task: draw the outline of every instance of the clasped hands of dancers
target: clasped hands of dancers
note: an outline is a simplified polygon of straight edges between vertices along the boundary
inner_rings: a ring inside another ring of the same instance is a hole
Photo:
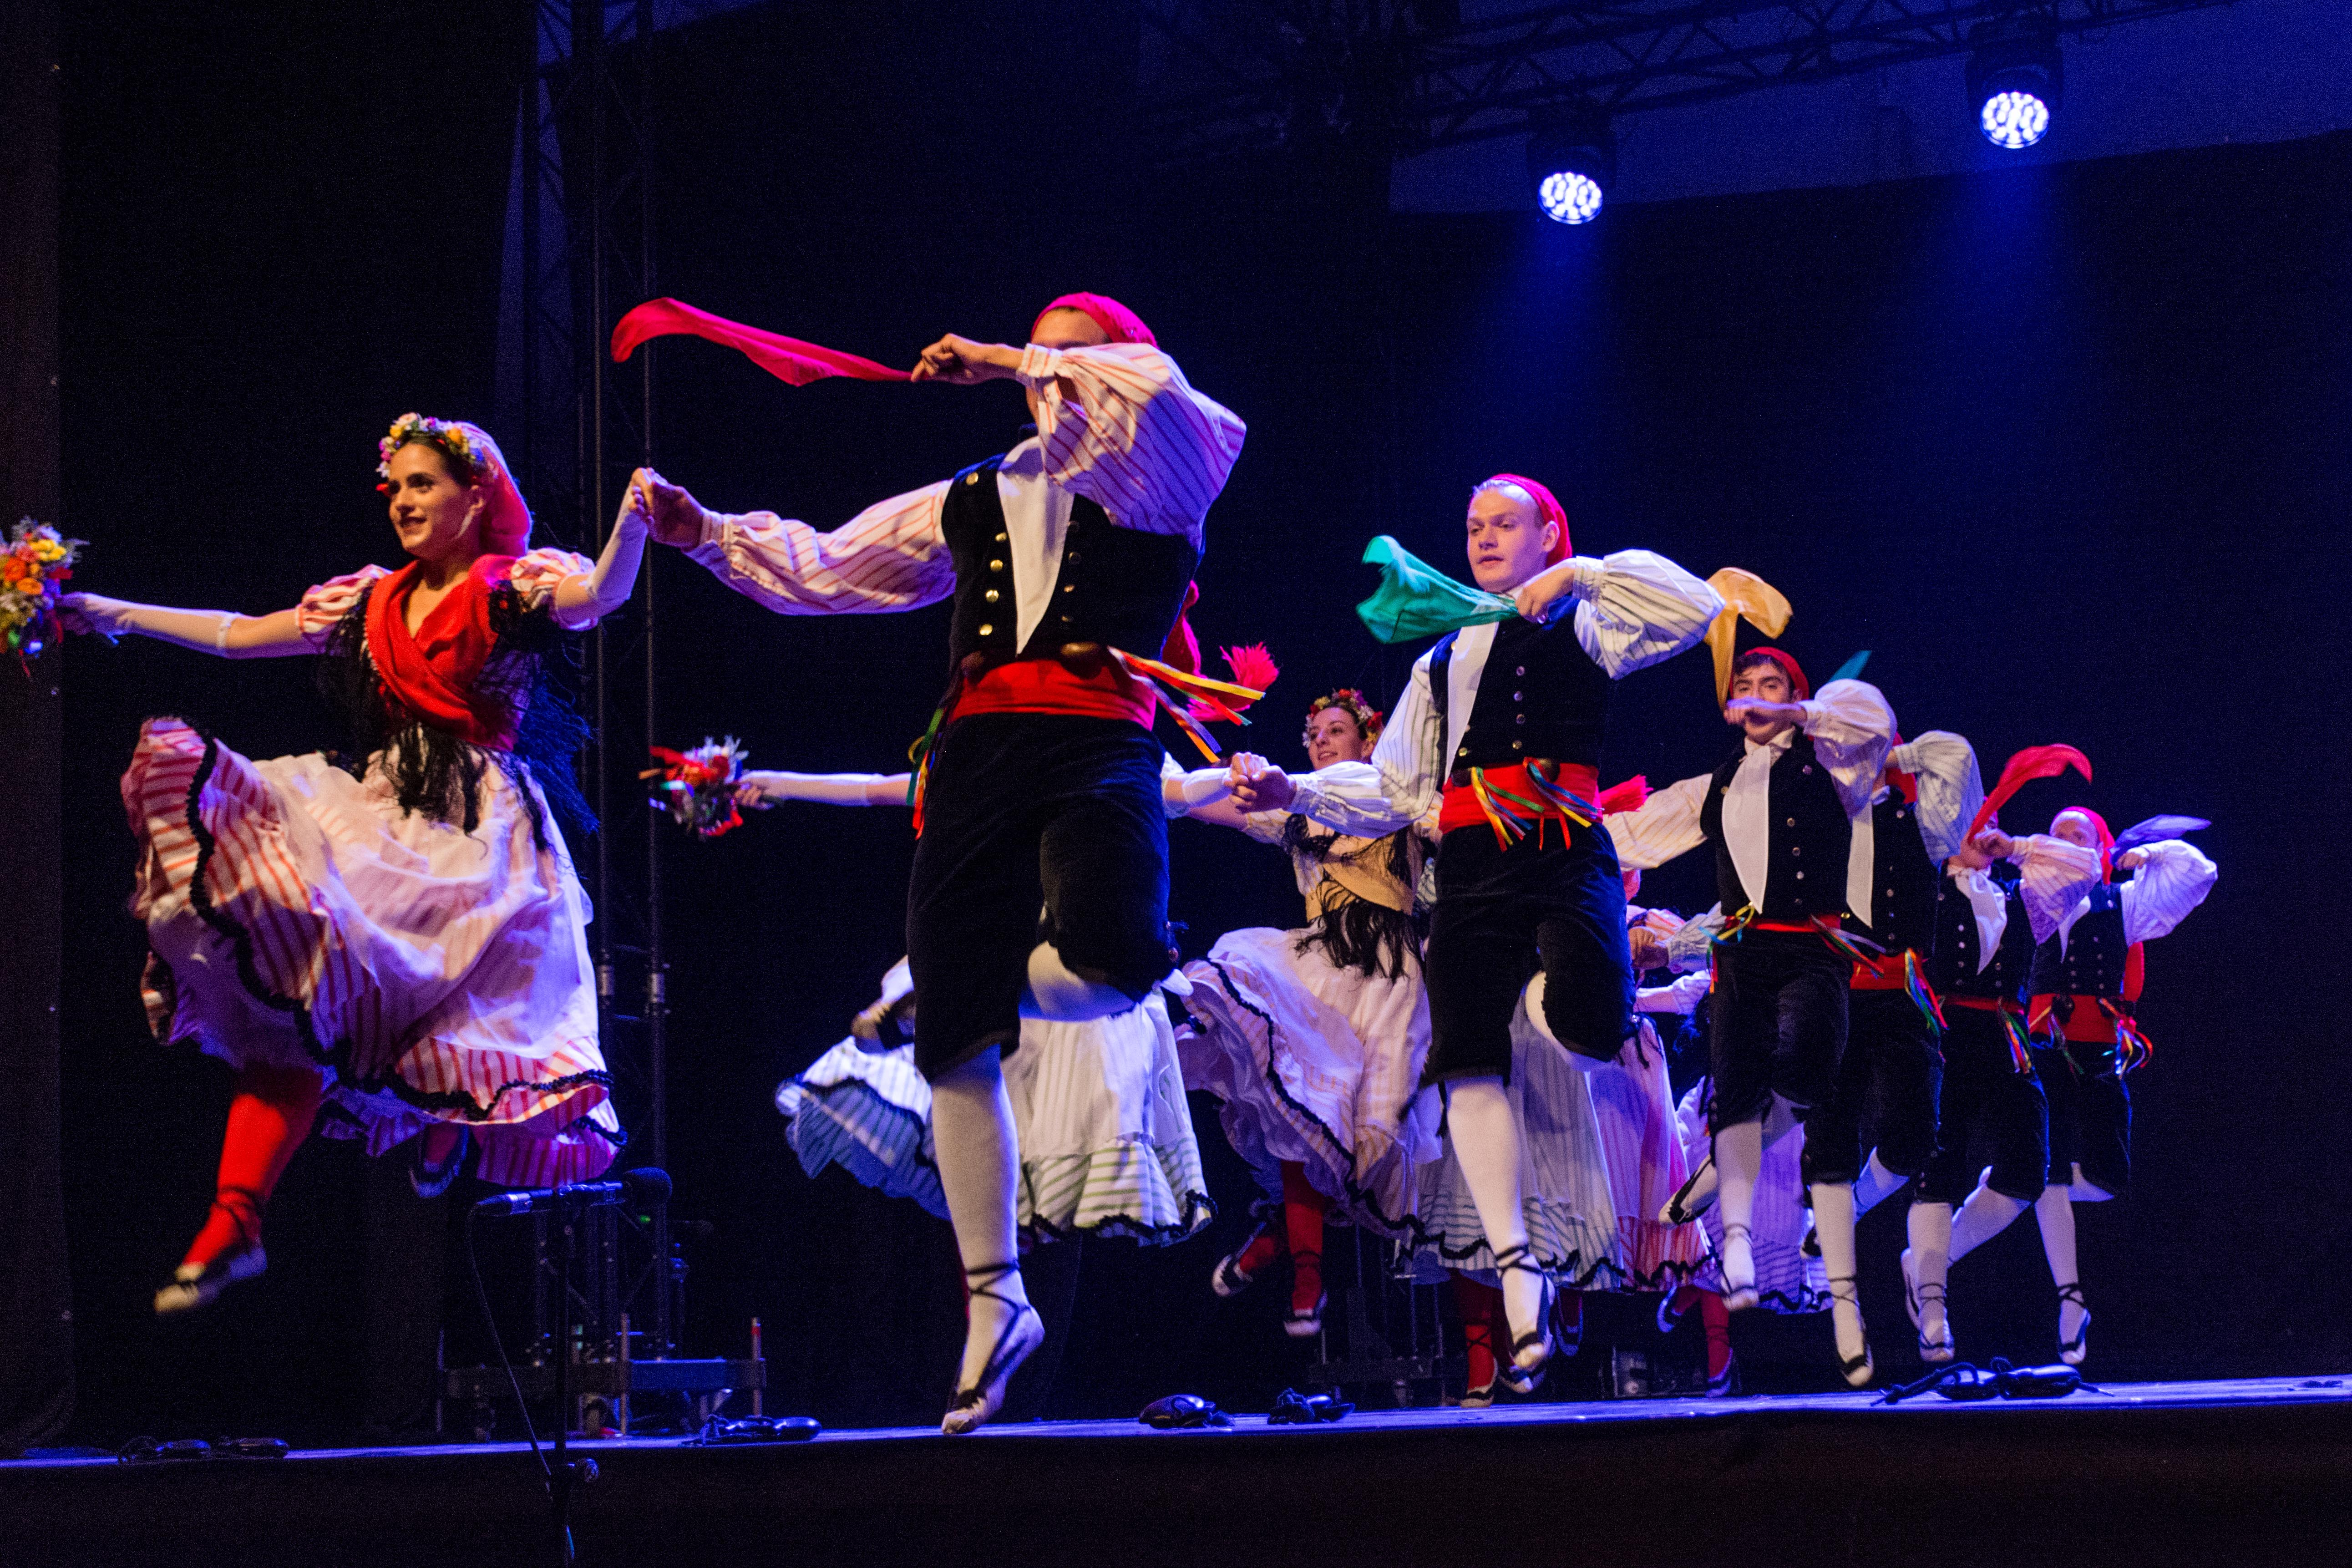
[[[143,725],[122,792],[142,849],[131,909],[151,934],[145,995],[155,1033],[227,1060],[236,1076],[213,1211],[155,1307],[183,1312],[262,1272],[261,1213],[293,1150],[313,1127],[410,1153],[418,1192],[445,1189],[471,1149],[486,1181],[535,1185],[597,1175],[624,1144],[600,1052],[583,899],[558,819],[592,826],[571,772],[586,731],[540,679],[542,661],[628,598],[648,535],[778,614],[878,613],[953,602],[946,687],[915,777],[748,773],[740,803],[913,804],[918,829],[904,968],[847,1040],[779,1092],[804,1163],[834,1160],[950,1217],[969,1285],[968,1342],[943,1432],[979,1427],[1044,1336],[1019,1268],[1024,1239],[1090,1229],[1166,1242],[1209,1216],[1184,1089],[1204,1089],[1268,1195],[1261,1231],[1213,1270],[1223,1294],[1288,1256],[1293,1333],[1319,1328],[1325,1213],[1407,1243],[1425,1278],[1454,1277],[1472,1351],[1471,1404],[1539,1384],[1584,1288],[1663,1289],[1662,1324],[1698,1304],[1708,1324],[1710,1391],[1730,1390],[1727,1310],[1831,1310],[1848,1380],[1871,1375],[1853,1279],[1855,1213],[1916,1177],[1905,1273],[1925,1355],[1949,1358],[1945,1269],[2032,1204],[2060,1282],[2069,1359],[2084,1344],[2069,1204],[2122,1189],[2141,943],[2169,930],[2211,885],[2212,865],[2176,838],[2111,856],[2104,823],[2078,808],[2041,837],[2010,839],[1991,822],[1967,742],[1935,732],[1904,744],[1882,694],[1854,679],[1813,692],[1785,652],[1734,649],[1739,615],[1777,634],[1786,602],[1736,570],[1706,582],[1647,550],[1578,557],[1552,492],[1507,473],[1475,487],[1465,525],[1475,610],[1412,623],[1442,630],[1388,721],[1352,690],[1318,700],[1297,775],[1251,754],[1185,773],[1153,737],[1160,709],[1189,734],[1255,700],[1272,667],[1229,650],[1234,681],[1207,679],[1187,620],[1206,517],[1244,444],[1242,421],[1192,387],[1133,311],[1087,293],[1049,304],[1021,347],[943,337],[907,374],[660,300],[625,318],[614,347],[684,332],[735,347],[793,384],[822,376],[1021,384],[1036,431],[1007,452],[821,531],[772,513],[720,514],[641,469],[599,560],[530,545],[530,515],[494,441],[474,425],[404,416],[381,444],[383,487],[407,566],[351,573],[262,617],[68,595],[66,624],[239,658],[313,653],[352,731],[341,752],[251,762],[180,719]],[[1662,791],[1599,787],[1614,681],[1707,640],[1738,747],[1720,769]],[[1219,821],[1287,851],[1307,909],[1302,930],[1231,931],[1178,974],[1168,942],[1168,821]],[[1631,906],[1639,870],[1711,844],[1721,905],[1700,921]],[[1709,1072],[1676,1114],[1652,1016],[1687,1012],[1709,1000]],[[1798,1147],[1820,1258],[1799,1245]],[[1967,1190],[1972,1140],[1993,1149],[1982,1184]],[[929,1155],[860,1134],[887,1122]]]

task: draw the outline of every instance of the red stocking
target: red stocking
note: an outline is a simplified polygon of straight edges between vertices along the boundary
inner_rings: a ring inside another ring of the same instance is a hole
[[[1466,1384],[1471,1391],[1489,1388],[1496,1383],[1497,1373],[1495,1324],[1503,1312],[1500,1290],[1458,1273],[1452,1275],[1452,1285],[1464,1330],[1468,1355]]]
[[[1312,1311],[1323,1299],[1322,1253],[1326,1200],[1307,1181],[1302,1163],[1283,1162],[1282,1166],[1285,1230],[1294,1270],[1292,1309],[1298,1311]]]
[[[206,1222],[184,1258],[184,1265],[205,1265],[242,1243],[259,1240],[261,1214],[293,1153],[310,1131],[321,1100],[324,1079],[317,1069],[252,1066],[238,1070],[220,1158],[215,1197]]]
[[[1729,1312],[1723,1296],[1711,1292],[1698,1292],[1698,1304],[1707,1344],[1707,1373],[1711,1380],[1721,1378],[1731,1362],[1732,1349],[1729,1332]]]

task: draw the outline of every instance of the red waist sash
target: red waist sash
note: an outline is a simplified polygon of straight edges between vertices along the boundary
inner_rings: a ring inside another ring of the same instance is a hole
[[[2116,1017],[2101,1005],[2099,998],[2080,995],[2064,999],[2072,1003],[2063,1017],[2058,1016],[2060,996],[2047,994],[2032,996],[2029,1011],[2030,1027],[2038,1036],[2055,1026],[2057,1033],[2068,1041],[2089,1044],[2110,1044],[2117,1039]]]
[[[1115,659],[1106,658],[1081,673],[1058,658],[1022,659],[995,666],[962,681],[947,720],[987,713],[1044,713],[1127,720],[1150,729],[1156,701],[1150,689],[1129,675]]]
[[[1531,813],[1513,805],[1514,814],[1524,816],[1537,816],[1564,822],[1574,820],[1566,810],[1549,805],[1528,775],[1529,763],[1481,770],[1489,792],[1499,791],[1542,806],[1539,812]],[[1467,783],[1457,784],[1449,779],[1443,791],[1439,822],[1441,835],[1463,827],[1486,825],[1490,820],[1475,789]],[[1564,792],[1586,802],[1596,802],[1599,793],[1597,768],[1559,763],[1549,775],[1552,791]]]
[[[1907,989],[1905,951],[1898,951],[1882,955],[1860,959],[1854,963],[1849,989],[1862,991],[1896,991]]]
[[[2006,1014],[2015,1016],[2022,1016],[2023,1010],[2014,1000],[2008,998],[1991,998],[1946,994],[1941,999],[1947,1005],[1956,1005],[1974,1010]]]

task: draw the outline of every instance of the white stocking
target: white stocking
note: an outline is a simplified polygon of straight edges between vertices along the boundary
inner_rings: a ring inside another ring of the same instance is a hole
[[[2053,1283],[2060,1292],[2059,1331],[2063,1357],[2074,1364],[2083,1358],[2079,1351],[2069,1353],[2063,1349],[2081,1336],[2089,1313],[2081,1301],[2075,1226],[2071,1195],[2066,1186],[2047,1186],[2034,1206]]]
[[[932,1083],[933,1133],[941,1184],[962,1265],[968,1272],[1017,1260],[1016,1199],[1018,1156],[1014,1124],[996,1049],[991,1049]],[[969,1388],[979,1379],[1002,1333],[1028,1299],[1017,1270],[989,1282],[990,1294],[973,1294],[969,1301],[967,1342],[957,1386]]]
[[[1027,962],[1027,980],[1018,1010],[1023,1017],[1066,1022],[1082,1022],[1114,1016],[1138,1005],[1135,1000],[1115,987],[1090,982],[1075,973],[1063,962],[1057,949],[1042,942],[1034,949]]]
[[[1851,1184],[1822,1183],[1810,1186],[1814,1226],[1832,1296],[1832,1315],[1838,1353],[1843,1362],[1866,1361],[1868,1351],[1866,1331],[1859,1307],[1854,1233],[1854,1199]],[[1867,1371],[1848,1374],[1850,1383],[1858,1375],[1863,1383],[1868,1380]]]
[[[1954,1263],[2002,1231],[2029,1207],[2025,1203],[1979,1184],[1969,1195],[1958,1213],[1950,1236],[1950,1260]]]
[[[1718,1181],[1717,1205],[1722,1226],[1721,1256],[1718,1260],[1727,1307],[1735,1311],[1757,1305],[1752,1245],[1750,1239],[1756,1192],[1764,1150],[1765,1127],[1762,1121],[1750,1121],[1722,1128],[1714,1136],[1714,1157]]]
[[[1906,1255],[1906,1287],[1916,1304],[1918,1338],[1924,1357],[1949,1359],[1950,1333],[1947,1308],[1947,1287],[1955,1215],[1950,1205],[1923,1202],[1912,1204],[1906,1217],[1909,1246]],[[1941,1354],[1927,1350],[1937,1346]]]
[[[1499,1077],[1454,1080],[1447,1086],[1447,1125],[1454,1150],[1492,1253],[1498,1255],[1528,1243],[1522,1196],[1522,1134],[1507,1089]],[[1542,1282],[1535,1273],[1515,1269],[1501,1272],[1498,1279],[1513,1339],[1544,1327],[1538,1320],[1543,1299]]]

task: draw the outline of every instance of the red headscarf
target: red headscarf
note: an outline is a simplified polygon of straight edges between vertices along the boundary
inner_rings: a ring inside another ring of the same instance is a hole
[[[1131,310],[1108,296],[1087,292],[1076,292],[1058,297],[1041,311],[1031,331],[1034,342],[1036,324],[1056,310],[1075,310],[1087,316],[1102,329],[1110,343],[1137,343],[1157,347],[1156,338],[1149,327]]]
[[[1796,660],[1783,650],[1773,647],[1755,647],[1741,652],[1734,665],[1758,656],[1768,658],[1782,669],[1790,682],[1793,700],[1801,701],[1809,700],[1811,690],[1809,681]]]
[[[1554,543],[1545,557],[1548,565],[1568,559],[1571,553],[1569,525],[1564,510],[1553,492],[1541,483],[1517,474],[1505,472],[1493,475],[1476,489],[1482,489],[1496,484],[1508,484],[1524,491],[1535,503],[1541,522],[1556,525],[1558,531]]]

